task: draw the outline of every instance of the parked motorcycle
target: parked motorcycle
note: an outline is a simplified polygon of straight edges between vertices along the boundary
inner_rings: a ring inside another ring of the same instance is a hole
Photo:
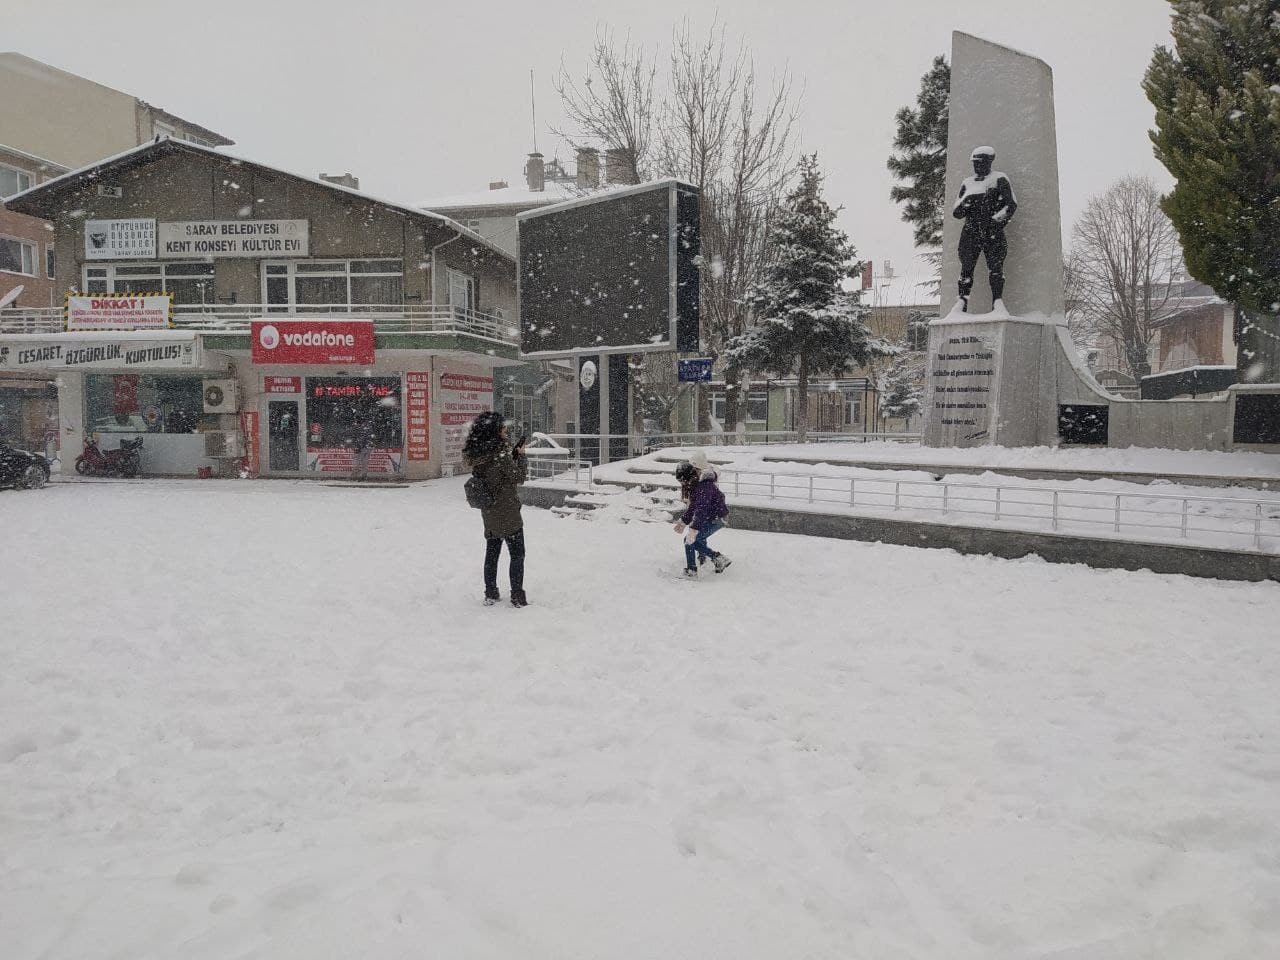
[[[121,476],[127,478],[135,477],[140,471],[141,459],[139,451],[143,444],[143,438],[139,437],[132,440],[122,440],[118,449],[102,451],[95,437],[91,435],[85,438],[84,451],[75,461],[75,469],[78,474],[85,476]]]
[[[0,442],[0,488],[11,487],[17,489],[39,489],[49,480],[51,470],[49,462],[41,455],[12,447]]]

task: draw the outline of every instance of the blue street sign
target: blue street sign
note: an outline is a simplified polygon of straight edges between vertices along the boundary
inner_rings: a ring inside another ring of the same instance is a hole
[[[711,358],[696,358],[692,359],[678,359],[678,382],[710,382],[712,378],[712,368],[713,362]]]

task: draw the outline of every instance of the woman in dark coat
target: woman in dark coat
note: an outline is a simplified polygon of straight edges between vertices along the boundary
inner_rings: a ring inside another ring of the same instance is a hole
[[[481,510],[486,544],[484,567],[485,605],[491,605],[501,599],[497,584],[497,568],[503,542],[508,547],[511,600],[512,606],[523,607],[529,604],[523,586],[525,549],[520,501],[517,489],[527,478],[527,463],[523,440],[518,448],[513,448],[502,416],[495,412],[487,412],[475,417],[463,446],[464,463],[483,484],[490,494],[490,504]]]

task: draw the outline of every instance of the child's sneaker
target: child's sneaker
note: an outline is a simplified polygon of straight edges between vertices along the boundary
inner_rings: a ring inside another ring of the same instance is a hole
[[[528,606],[528,601],[524,591],[517,592],[513,592],[511,598],[512,607],[521,608]]]
[[[687,579],[697,579],[699,574],[697,568],[686,568],[683,572],[683,576]]]
[[[730,566],[732,562],[729,558],[722,554],[718,554],[711,559],[717,574],[722,573]]]
[[[485,595],[483,602],[485,606],[492,606],[499,602],[502,598],[498,595]]]

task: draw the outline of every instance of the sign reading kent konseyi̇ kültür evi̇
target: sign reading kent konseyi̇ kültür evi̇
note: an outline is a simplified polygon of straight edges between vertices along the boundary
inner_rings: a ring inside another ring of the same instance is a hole
[[[117,259],[187,258],[200,259],[215,257],[244,258],[287,256],[309,256],[309,220],[218,220],[159,222],[149,218],[126,219],[87,221],[85,231],[85,259],[90,260]]]

